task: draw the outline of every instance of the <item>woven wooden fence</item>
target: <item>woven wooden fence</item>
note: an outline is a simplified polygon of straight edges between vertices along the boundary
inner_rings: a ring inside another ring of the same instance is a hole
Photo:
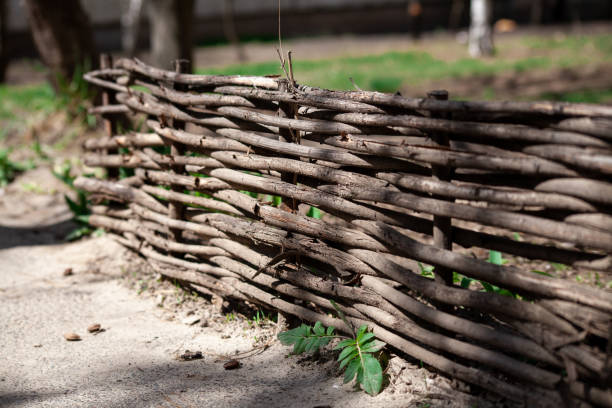
[[[92,110],[106,116],[108,136],[86,141],[85,164],[108,168],[108,179],[78,178],[74,185],[107,204],[93,206],[90,224],[112,231],[117,240],[141,254],[163,275],[193,284],[203,292],[262,304],[311,322],[318,321],[348,332],[344,322],[334,317],[332,298],[355,325],[367,324],[381,340],[445,374],[532,406],[559,406],[564,401],[612,407],[612,291],[534,272],[539,266],[553,262],[608,276],[612,268],[612,107],[552,102],[464,102],[448,100],[446,92],[436,90],[421,100],[373,92],[340,92],[307,87],[279,77],[204,76],[159,70],[135,60],[121,59],[111,67],[88,73],[85,79],[103,89],[105,104]],[[140,113],[148,132],[116,134],[117,114]],[[504,266],[486,260],[490,250],[502,252],[511,261]],[[426,265],[433,265],[435,278],[429,277]]]

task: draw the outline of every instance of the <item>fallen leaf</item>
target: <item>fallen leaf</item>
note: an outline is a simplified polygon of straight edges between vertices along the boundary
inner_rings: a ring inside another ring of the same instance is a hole
[[[80,341],[81,339],[81,338],[78,334],[74,333],[66,333],[65,335],[64,333],[64,338],[68,341]]]
[[[239,361],[234,359],[229,361],[228,361],[223,365],[224,369],[229,370],[237,369],[241,367],[241,365]]]

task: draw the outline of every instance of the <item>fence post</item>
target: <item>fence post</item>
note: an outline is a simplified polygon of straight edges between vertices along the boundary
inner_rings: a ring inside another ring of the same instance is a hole
[[[294,118],[297,112],[298,107],[294,104],[285,102],[279,102],[279,106],[278,113],[279,117]],[[300,143],[299,137],[297,131],[293,132],[289,129],[279,128],[279,141],[294,143]],[[281,208],[285,209],[289,208],[293,212],[297,212],[299,203],[294,199],[282,197],[282,204],[284,204]],[[277,326],[279,332],[287,328],[287,318],[280,310],[277,315]],[[298,180],[297,174],[291,173],[281,173],[281,181],[296,184]],[[289,83],[287,79],[280,79],[279,84],[278,91],[283,92],[288,92],[289,87]],[[300,258],[296,257],[296,261]]]
[[[184,218],[184,206],[182,203],[175,201],[170,201],[168,207],[168,215],[170,218],[180,220]],[[174,60],[176,74],[177,73],[188,72],[190,61],[182,59]],[[172,142],[170,145],[170,154],[172,158],[183,154],[184,150],[180,143]],[[169,238],[176,242],[181,242],[181,230],[179,229],[169,228]],[[174,165],[176,164],[170,166],[171,173],[178,174],[184,174],[185,170],[185,165]],[[178,129],[185,129],[185,123],[181,121],[173,120],[173,128]],[[180,186],[175,185],[171,185],[171,191],[182,193],[184,189]],[[174,82],[173,87],[178,90],[182,90],[183,86],[175,84]]]
[[[113,137],[116,132],[116,124],[113,118],[113,113],[102,113],[100,116],[102,117],[103,121],[104,130],[107,137]],[[103,69],[112,68],[113,63],[111,55],[102,53],[100,56],[100,68]],[[109,91],[105,89],[101,95],[101,103],[103,107],[111,104],[114,102],[114,98]],[[117,179],[119,175],[119,169],[111,167],[107,169],[108,178]],[[114,153],[108,149],[107,149],[103,149],[100,154]]]
[[[295,103],[279,102],[278,116],[286,118],[295,118],[297,111],[297,107]],[[298,131],[294,131],[290,129],[279,128],[279,141],[291,143],[300,143]],[[293,212],[297,211],[299,203],[294,199],[282,197],[282,203]],[[281,180],[288,183],[297,184],[298,179],[297,174],[291,173],[281,173]],[[280,79],[278,90],[280,92],[288,92],[289,88],[289,84],[287,79]]]
[[[452,250],[452,226],[450,217],[433,215],[433,238],[434,246],[444,249]],[[450,181],[453,173],[453,169],[446,166],[432,165],[432,174],[433,178],[441,181]],[[447,268],[436,267],[435,280],[440,283],[451,285],[453,284],[453,279],[452,270]],[[442,147],[449,147],[450,143],[448,135],[441,133],[434,133],[429,136],[436,144]],[[447,90],[434,90],[427,93],[427,97],[431,99],[442,100],[448,100],[449,95]],[[433,112],[430,117],[448,118],[450,114],[446,113]],[[449,201],[454,201],[451,199],[436,196],[437,199]]]

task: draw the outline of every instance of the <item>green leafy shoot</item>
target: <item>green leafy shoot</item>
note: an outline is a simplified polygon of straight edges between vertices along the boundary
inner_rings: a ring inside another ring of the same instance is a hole
[[[321,218],[321,212],[318,208],[311,206],[307,214],[307,216],[312,218],[319,219]]]
[[[258,309],[255,315],[249,320],[247,320],[247,324],[250,326],[260,326],[260,327],[271,322],[274,322],[275,319],[268,315],[262,310]]]
[[[423,263],[418,262],[418,265],[420,270],[421,276],[428,277],[426,278],[434,279],[434,266],[426,265],[421,264]]]
[[[17,162],[10,160],[9,156],[11,152],[9,149],[0,149],[0,187],[3,187],[9,184],[15,177],[18,173],[32,169],[36,167],[33,161],[29,160],[30,161]]]
[[[382,349],[386,344],[376,339],[374,333],[368,332],[366,325],[362,325],[358,330],[355,338],[341,341],[334,349],[337,350],[342,350],[338,358],[339,367],[345,369],[344,383],[348,383],[356,377],[358,382],[368,394],[375,395],[379,393],[381,389],[383,379],[382,368],[378,359],[373,355]]]
[[[457,272],[453,272],[453,283],[459,283],[461,287],[465,289],[469,288],[469,286],[474,280],[458,273]]]
[[[510,291],[496,286],[484,281],[479,281],[482,285],[485,291],[495,293],[506,296],[512,297],[516,297],[516,295]],[[499,265],[499,266],[503,265],[509,261],[503,258],[502,254],[498,251],[490,250],[489,253],[489,257],[487,261],[495,265]]]
[[[472,279],[453,271],[453,283],[458,284],[464,289],[468,289],[472,282],[477,282],[481,284],[484,291],[498,294],[506,296],[518,298],[518,295],[506,289],[494,285],[485,281]],[[434,275],[434,266],[424,266],[420,263],[418,263],[419,267],[421,270],[421,275],[433,279]],[[496,251],[489,251],[496,254],[490,255],[489,260],[490,263],[499,262],[507,262],[507,260],[502,258],[500,253]],[[536,273],[544,273],[539,271],[532,271]],[[491,262],[492,259],[495,262]]]
[[[277,338],[285,345],[293,345],[294,347],[292,353],[295,354],[301,354],[305,352],[313,352],[326,345],[334,338],[339,337],[334,334],[334,327],[324,328],[321,322],[316,322],[314,327],[304,324],[294,329],[279,333]]]
[[[555,270],[556,271],[563,271],[567,269],[568,268],[567,265],[566,265],[559,263],[552,262],[551,265]]]
[[[487,261],[493,264],[501,266],[502,265],[506,264],[509,260],[503,258],[501,252],[492,250],[490,250],[489,253],[489,257]]]
[[[65,237],[65,241],[74,241],[96,232],[96,235],[100,235],[101,231],[99,230],[95,230],[89,226],[89,217],[90,213],[89,202],[86,192],[79,190],[74,187],[74,180],[77,178],[71,174],[72,167],[70,162],[66,161],[53,171],[54,176],[65,183],[76,192],[77,196],[76,201],[72,199],[66,194],[64,196],[66,203],[73,215],[73,220],[79,225]]]
[[[247,190],[240,190],[240,192],[249,196],[256,199],[258,198],[258,193],[246,191]]]
[[[60,165],[56,166],[53,170],[53,175],[60,180],[73,189],[73,183],[76,177],[71,175],[72,166],[69,161],[65,161]]]
[[[293,345],[293,354],[300,354],[306,352],[313,352],[326,345],[334,338],[344,338],[334,348],[334,350],[341,350],[338,358],[339,368],[345,370],[344,384],[356,380],[368,394],[375,395],[379,393],[382,387],[383,377],[383,371],[380,362],[380,352],[387,344],[376,339],[374,333],[368,331],[366,324],[356,330],[335,302],[330,300],[338,315],[351,330],[354,336],[349,338],[334,334],[334,327],[325,328],[318,320],[314,327],[304,324],[294,329],[277,334],[279,339],[283,345]]]
[[[86,193],[80,190],[76,190],[77,196],[77,201],[72,200],[68,195],[64,195],[65,200],[70,210],[73,214],[73,220],[78,224],[77,228],[69,233],[65,238],[66,241],[73,241],[89,235],[94,231],[89,225],[89,217],[90,213],[89,204]]]

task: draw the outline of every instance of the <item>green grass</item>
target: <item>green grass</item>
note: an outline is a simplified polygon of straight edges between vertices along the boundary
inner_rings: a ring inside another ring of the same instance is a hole
[[[294,73],[299,83],[330,89],[348,90],[353,88],[350,78],[362,89],[384,92],[395,92],[399,89],[430,80],[438,80],[446,78],[461,78],[509,72],[519,73],[531,70],[552,68],[556,66],[574,66],[587,62],[583,57],[564,56],[556,59],[549,57],[531,57],[518,60],[506,60],[502,59],[484,60],[466,58],[448,62],[439,60],[424,52],[389,52],[379,55],[304,61],[294,61]],[[233,65],[221,68],[197,69],[198,74],[228,75],[282,75],[278,61]],[[612,101],[612,89],[604,89],[562,94],[543,93],[538,99],[544,99],[577,102],[604,103]],[[484,99],[493,99],[497,97],[493,91],[488,92],[485,88]],[[607,46],[607,40],[600,39],[602,46]]]
[[[587,36],[562,36],[550,38],[530,36],[522,37],[516,46],[525,47],[547,56],[533,56],[516,60],[499,58],[481,60],[465,58],[448,61],[440,60],[425,52],[418,51],[406,52],[389,52],[379,55],[311,60],[294,59],[295,76],[299,83],[331,89],[354,89],[349,77],[362,89],[392,92],[426,81],[495,74],[503,72],[514,72],[518,74],[525,71],[563,66],[575,66],[587,63],[591,57],[598,61],[608,61],[612,59],[612,35],[591,35]],[[22,86],[0,85],[0,121],[4,121],[0,130],[0,141],[11,128],[18,129],[32,114],[43,115],[68,108],[70,98],[56,95],[48,83]],[[272,58],[269,62],[232,65],[221,68],[197,69],[198,74],[282,75],[278,60]],[[602,89],[560,94],[542,94],[540,99],[560,100],[576,102],[606,103],[612,101],[612,89]],[[85,97],[88,89],[81,79],[76,77],[65,86],[67,95]],[[483,97],[490,99],[504,96],[484,89]]]
[[[525,36],[522,41],[523,45],[536,50],[541,50],[562,49],[574,52],[584,52],[584,50],[590,48],[603,53],[612,58],[612,36],[605,34],[600,35],[578,36],[562,36],[550,38],[533,36]]]
[[[50,113],[56,110],[58,106],[57,98],[51,86],[47,83],[22,86],[0,85],[0,119],[5,119],[10,120],[18,118],[20,114],[35,112],[41,112]]]
[[[379,55],[302,61],[294,61],[294,73],[299,83],[331,89],[351,89],[352,85],[349,79],[350,76],[359,87],[365,90],[375,90],[383,92],[394,92],[403,86],[419,83],[420,81],[447,78],[457,78],[476,75],[487,75],[512,70],[519,72],[531,69],[553,67],[553,60],[543,57],[534,57],[516,61],[496,60],[481,60],[466,58],[448,62],[439,60],[424,52],[390,52]],[[282,72],[277,61],[228,66],[221,68],[198,69],[196,73],[222,75],[227,74],[250,75],[280,75]]]
[[[81,75],[88,70],[87,65],[76,69],[73,77],[69,80],[58,80],[58,93],[53,89],[49,82],[27,85],[8,85],[0,84],[0,134],[0,141],[5,140],[7,135],[14,132],[18,134],[24,131],[34,124],[40,122],[55,112],[65,112],[69,121],[82,124],[89,127],[94,127],[96,123],[94,116],[87,114],[87,109],[91,104],[93,94],[91,89]],[[75,135],[69,132],[58,143],[57,148],[61,149],[72,142]]]
[[[293,66],[296,80],[302,84],[331,89],[346,90],[354,88],[350,78],[362,89],[386,92],[393,92],[430,81],[434,81],[449,78],[456,79],[505,73],[513,73],[517,75],[532,70],[544,70],[562,67],[575,67],[593,63],[609,62],[612,58],[612,35],[567,36],[550,37],[525,36],[511,42],[501,42],[498,57],[490,59],[461,58],[452,60],[441,57],[437,58],[425,51],[389,52],[383,54],[354,57],[343,57],[313,60],[304,60],[294,57]],[[234,65],[218,68],[197,69],[198,74],[236,75],[283,75],[279,62],[270,52],[271,60],[267,62]],[[540,98],[548,99],[598,103],[611,101],[611,89],[555,95],[547,93]],[[484,89],[482,97],[486,99],[503,98],[505,95],[497,95],[491,90]],[[512,57],[515,47],[522,48],[521,57]]]
[[[30,160],[29,161],[17,162],[11,160],[10,157],[11,150],[7,149],[0,148],[0,187],[3,187],[7,185],[15,178],[18,173],[34,168],[35,166],[34,162]]]
[[[584,103],[612,103],[612,89],[604,89],[602,90],[588,90],[566,93],[545,93],[541,95],[541,99],[557,101],[577,102]]]

